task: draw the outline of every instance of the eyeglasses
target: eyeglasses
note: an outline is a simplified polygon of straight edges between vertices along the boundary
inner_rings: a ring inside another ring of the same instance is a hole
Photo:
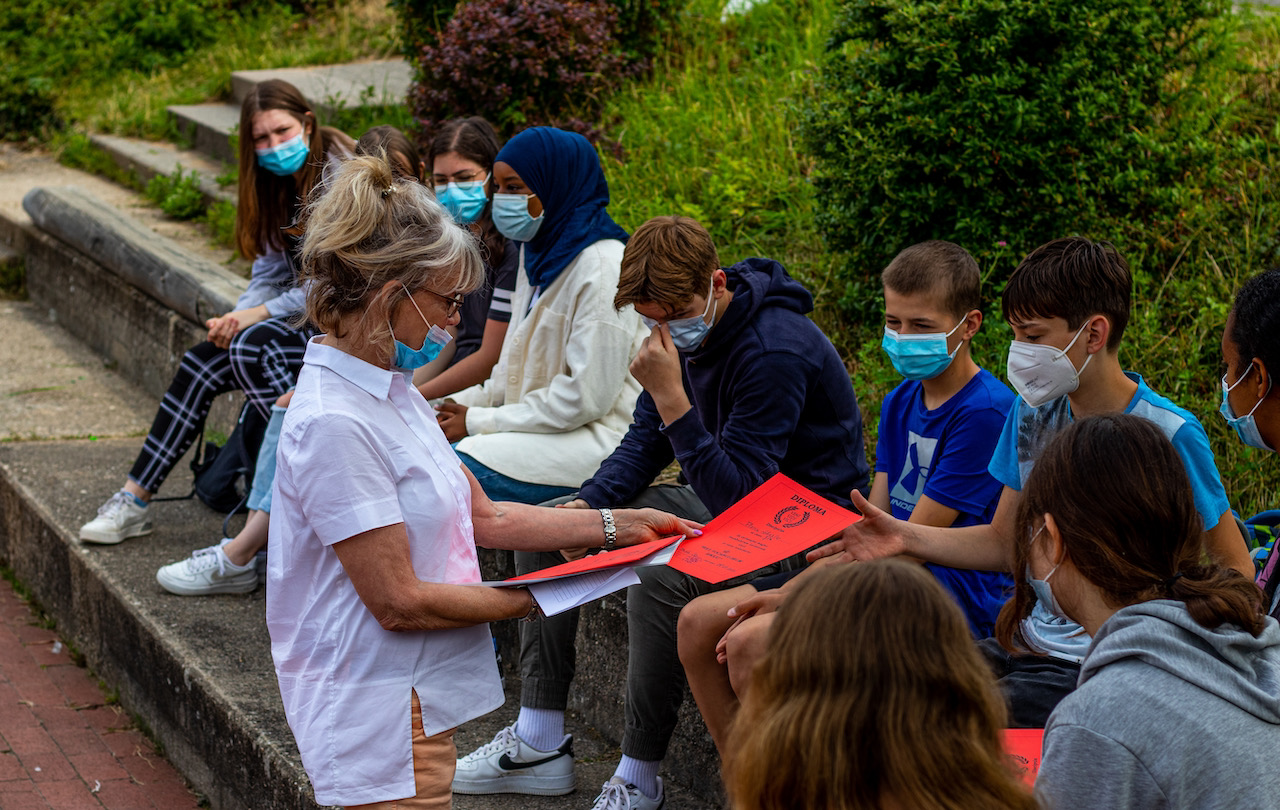
[[[421,289],[436,296],[446,302],[448,306],[446,317],[450,318],[459,311],[460,307],[464,304],[465,296],[461,294],[453,296],[447,296],[426,288]]]
[[[484,170],[463,170],[450,175],[437,174],[433,175],[433,182],[436,187],[438,193],[442,192],[448,183],[461,183],[472,182],[478,180],[485,179],[487,176]]]

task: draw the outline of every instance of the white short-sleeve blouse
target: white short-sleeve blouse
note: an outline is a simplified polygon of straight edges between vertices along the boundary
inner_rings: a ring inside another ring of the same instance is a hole
[[[501,706],[502,691],[487,625],[441,631],[393,632],[383,629],[358,596],[331,546],[369,530],[404,522],[415,574],[422,581],[461,584],[479,582],[468,482],[432,411],[405,373],[386,371],[318,341],[309,343],[295,393],[281,430],[270,531],[267,582],[267,621],[284,708],[320,805],[358,805],[415,795],[411,742],[411,689],[418,693],[426,735],[439,733]]]

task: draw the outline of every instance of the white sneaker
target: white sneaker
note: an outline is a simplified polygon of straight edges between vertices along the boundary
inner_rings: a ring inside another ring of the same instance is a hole
[[[649,798],[634,785],[623,781],[620,777],[615,776],[604,785],[591,810],[661,810],[665,802],[665,797],[661,778],[658,778],[659,796],[655,799]]]
[[[156,574],[157,583],[173,594],[194,596],[227,593],[248,593],[256,589],[259,580],[257,571],[253,561],[243,567],[232,563],[226,555],[221,546],[231,541],[228,537],[217,546],[196,550],[190,558],[161,567]]]
[[[150,534],[154,529],[149,519],[149,509],[147,505],[139,506],[132,495],[122,490],[116,493],[99,508],[97,517],[82,526],[78,535],[81,541],[98,544],[117,544],[129,538]]]
[[[574,765],[571,734],[566,736],[556,751],[541,751],[530,746],[516,735],[514,724],[499,731],[494,740],[458,760],[452,787],[454,793],[473,795],[503,793],[556,796],[573,792],[575,785]]]

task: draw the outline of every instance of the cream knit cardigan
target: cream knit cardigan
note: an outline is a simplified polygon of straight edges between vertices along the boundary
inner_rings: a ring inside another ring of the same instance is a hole
[[[452,399],[465,406],[468,435],[456,447],[501,474],[528,483],[576,487],[593,475],[602,461],[617,447],[628,428],[641,387],[628,370],[630,362],[647,333],[631,306],[617,312],[613,307],[624,244],[611,238],[587,246],[529,307],[535,293],[524,272],[523,247],[512,305],[512,316],[497,364],[488,381],[459,392]]]

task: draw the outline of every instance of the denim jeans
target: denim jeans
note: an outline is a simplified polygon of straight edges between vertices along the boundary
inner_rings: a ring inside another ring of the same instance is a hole
[[[627,589],[628,659],[623,754],[645,761],[662,761],[675,728],[687,686],[677,647],[677,621],[683,605],[700,595],[740,585],[755,578],[803,565],[804,553],[720,584],[712,585],[664,566],[636,569],[642,583]],[[578,609],[521,625],[522,707],[566,710],[570,686],[576,670],[576,639]],[[704,523],[713,517],[689,486],[660,485],[649,488],[625,507],[651,507]],[[558,552],[516,552],[516,573],[523,574],[564,561]]]
[[[472,473],[490,499],[494,501],[506,501],[530,504],[537,504],[572,493],[577,488],[529,483],[508,477],[482,464],[466,453],[457,452],[459,459]]]
[[[246,506],[251,510],[258,510],[269,513],[271,509],[273,482],[276,470],[277,451],[283,419],[287,411],[284,407],[272,404],[270,417],[263,436],[255,466],[254,480]]]

